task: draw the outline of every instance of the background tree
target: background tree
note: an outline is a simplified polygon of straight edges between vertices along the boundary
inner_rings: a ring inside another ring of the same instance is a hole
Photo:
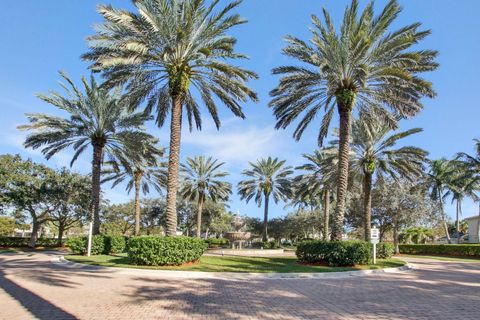
[[[193,88],[208,109],[218,129],[220,125],[216,101],[220,101],[238,117],[244,118],[240,103],[249,99],[257,101],[256,94],[246,86],[246,81],[257,77],[255,73],[230,64],[230,60],[245,58],[247,57],[234,51],[236,39],[226,33],[233,27],[247,22],[237,14],[231,14],[232,10],[239,5],[241,1],[231,2],[215,13],[218,1],[207,5],[205,0],[136,0],[132,2],[140,13],[134,13],[107,6],[98,6],[98,12],[104,17],[104,23],[97,29],[97,33],[89,38],[90,51],[82,56],[93,63],[91,68],[96,71],[102,71],[107,80],[106,85],[111,86],[128,83],[127,92],[131,105],[136,106],[143,100],[147,101],[147,112],[156,108],[157,124],[162,127],[168,114],[171,113],[169,158],[167,186],[167,235],[176,235],[177,221],[176,206],[182,115],[184,107],[191,130],[195,121],[196,128],[201,130],[201,116],[199,106],[192,93]]]
[[[38,94],[40,99],[70,114],[70,118],[65,118],[38,113],[31,113],[27,114],[30,124],[18,127],[21,129],[31,131],[24,144],[26,148],[42,148],[42,152],[48,160],[62,150],[73,146],[74,153],[70,165],[74,163],[77,159],[89,146],[93,146],[91,201],[91,218],[93,222],[93,233],[97,235],[100,231],[99,207],[100,203],[100,180],[101,168],[105,155],[111,159],[124,159],[125,144],[132,145],[149,137],[144,131],[143,123],[151,118],[144,113],[133,113],[128,104],[121,100],[120,89],[112,92],[100,87],[92,76],[89,83],[86,78],[82,78],[84,93],[62,72],[59,73],[69,86],[62,85],[66,92],[65,96],[53,91],[49,96]],[[134,159],[134,153],[128,156]]]
[[[428,153],[420,148],[409,146],[404,146],[399,148],[395,148],[398,142],[405,138],[423,131],[419,128],[415,128],[395,133],[391,133],[391,129],[377,118],[363,114],[359,118],[353,121],[352,125],[351,148],[353,155],[351,162],[352,172],[356,173],[362,181],[363,189],[364,237],[365,241],[370,241],[372,190],[375,173],[378,181],[387,178],[395,180],[402,178],[410,181],[423,175],[423,165],[426,159]],[[334,143],[338,144],[340,142],[336,141]]]
[[[102,182],[112,181],[112,188],[126,181],[126,189],[129,194],[133,188],[135,191],[134,207],[135,227],[134,235],[140,235],[140,216],[141,212],[140,203],[140,191],[146,196],[150,191],[152,185],[156,191],[161,193],[166,184],[166,173],[164,169],[165,165],[162,161],[164,154],[164,149],[157,146],[158,140],[152,136],[150,136],[142,141],[138,141],[135,146],[128,148],[127,154],[137,153],[137,158],[123,160],[129,165],[124,166],[116,161],[110,162],[110,168],[103,172],[106,176]]]
[[[4,216],[0,216],[0,236],[11,236],[14,234],[16,226],[15,219],[11,217]]]
[[[135,223],[134,218],[131,214],[135,206],[134,201],[128,201],[130,202],[119,204],[110,204],[106,203],[102,206],[101,215],[102,222],[101,226],[101,230],[102,234],[111,235],[118,235],[127,236],[133,234],[134,230],[134,225]]]
[[[255,163],[249,162],[251,169],[245,170],[241,173],[248,179],[239,182],[237,187],[241,200],[246,199],[247,203],[253,198],[260,208],[263,198],[265,202],[264,207],[264,215],[262,241],[268,241],[268,236],[267,232],[268,224],[268,214],[270,195],[277,204],[279,200],[285,201],[290,197],[291,191],[291,180],[290,176],[294,173],[290,166],[285,166],[285,160],[280,160],[269,157],[266,159],[260,159]]]
[[[197,205],[197,228],[196,233],[199,238],[201,237],[202,217],[202,213],[203,207],[207,199],[213,202],[222,201],[227,201],[232,191],[231,184],[222,180],[228,175],[229,172],[221,171],[221,167],[225,164],[211,157],[207,158],[203,156],[198,156],[193,158],[187,158],[186,163],[181,165],[181,169],[182,184],[180,192],[183,198],[193,202],[194,200]]]
[[[435,60],[438,52],[430,50],[413,50],[412,47],[430,34],[430,30],[420,31],[420,23],[411,24],[389,33],[388,30],[402,9],[395,0],[390,0],[378,16],[374,16],[373,1],[369,3],[359,17],[358,12],[358,0],[353,0],[350,6],[346,9],[341,27],[336,29],[328,12],[323,10],[324,21],[313,15],[312,38],[310,44],[292,36],[285,37],[288,44],[283,50],[284,54],[300,62],[300,64],[280,67],[273,69],[274,74],[282,75],[279,85],[270,92],[273,98],[270,104],[277,119],[276,128],[285,128],[304,113],[294,133],[294,138],[298,140],[311,122],[321,110],[325,110],[318,137],[319,146],[323,143],[336,107],[340,120],[338,177],[337,186],[337,202],[333,227],[333,239],[340,240],[342,236],[348,182],[349,150],[352,113],[354,109],[366,110],[370,113],[376,112],[392,129],[396,127],[395,115],[406,117],[413,117],[422,109],[421,98],[425,96],[431,97],[435,95],[431,83],[419,77],[419,73],[435,70],[438,66]]]

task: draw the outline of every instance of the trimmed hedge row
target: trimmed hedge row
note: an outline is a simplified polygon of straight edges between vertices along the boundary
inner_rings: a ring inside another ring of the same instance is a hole
[[[228,246],[229,244],[229,240],[225,238],[208,238],[204,241],[207,243],[209,247],[213,248],[223,246]]]
[[[166,237],[144,236],[130,238],[128,244],[128,256],[132,264],[141,265],[149,265],[153,266],[164,265],[180,265],[198,260],[203,254],[207,248],[207,245],[205,241],[197,238],[187,237]]]
[[[296,255],[301,262],[310,263],[326,263],[330,266],[349,266],[367,264],[371,263],[372,255],[372,244],[361,241],[332,241],[311,240],[302,242],[297,245]],[[388,243],[379,243],[377,246],[377,257],[381,259],[390,258],[394,252],[394,248],[392,244]]]
[[[127,242],[126,237],[122,236],[112,236],[96,235],[92,237],[92,244],[91,253],[92,255],[105,254],[114,254],[121,253],[126,251],[126,246]],[[80,237],[74,237],[67,240],[66,244],[74,254],[87,254],[87,248],[88,240],[86,236]]]
[[[21,237],[0,237],[0,247],[27,247],[30,239],[29,238]],[[36,242],[36,246],[49,247],[53,247],[57,246],[57,241],[59,241],[55,238],[38,238]]]
[[[400,253],[405,254],[424,254],[441,255],[464,256],[480,256],[480,244],[441,244],[437,245],[433,244],[400,244],[399,247]]]
[[[252,248],[261,249],[259,248],[268,249],[275,249],[279,248],[278,244],[274,241],[270,241],[270,242],[265,241],[263,242],[253,242],[251,245]]]

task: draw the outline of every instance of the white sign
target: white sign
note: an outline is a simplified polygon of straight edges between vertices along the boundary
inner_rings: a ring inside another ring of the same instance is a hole
[[[370,240],[373,245],[373,264],[376,264],[376,244],[379,243],[379,229],[378,229],[375,227],[374,226],[371,230],[370,236],[371,240]]]
[[[379,229],[378,229],[374,227],[374,228],[371,229],[371,233],[370,236],[371,240],[377,240],[377,244],[378,243],[379,237]]]

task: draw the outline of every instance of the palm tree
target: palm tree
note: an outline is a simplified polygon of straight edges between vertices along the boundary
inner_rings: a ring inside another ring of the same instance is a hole
[[[264,216],[262,240],[268,241],[267,227],[268,223],[268,212],[270,196],[272,196],[276,204],[280,200],[286,201],[291,194],[291,182],[290,175],[294,173],[290,166],[285,166],[285,160],[280,160],[269,157],[266,159],[260,159],[255,163],[249,162],[251,169],[245,170],[241,173],[248,179],[239,182],[237,187],[241,200],[246,199],[247,203],[253,198],[260,208],[263,196],[265,202],[264,207]]]
[[[138,236],[140,232],[140,191],[145,195],[150,192],[150,186],[153,186],[160,194],[166,183],[166,173],[163,169],[164,165],[160,160],[164,155],[164,149],[157,146],[158,140],[152,136],[142,141],[128,151],[129,154],[137,153],[138,159],[127,160],[128,166],[123,166],[116,161],[109,163],[111,167],[102,173],[107,176],[101,182],[113,181],[112,188],[123,182],[128,181],[125,188],[129,194],[133,188],[135,190],[134,210],[135,224],[134,234]]]
[[[90,51],[82,56],[93,63],[90,67],[95,71],[102,71],[108,87],[126,83],[127,95],[133,106],[137,106],[139,102],[146,100],[146,110],[151,112],[156,108],[158,126],[163,125],[168,114],[171,113],[169,157],[167,187],[167,235],[175,235],[177,226],[176,204],[182,117],[184,107],[191,131],[194,123],[197,129],[201,130],[201,120],[200,107],[194,97],[200,97],[218,128],[221,124],[217,109],[217,101],[221,102],[238,117],[245,118],[240,103],[245,102],[249,99],[256,102],[257,96],[245,83],[250,79],[257,78],[255,73],[230,64],[230,60],[247,58],[234,50],[236,39],[226,33],[233,27],[247,22],[238,15],[229,13],[242,1],[234,1],[214,14],[218,1],[214,1],[208,6],[205,0],[134,0],[133,4],[138,10],[138,14],[108,6],[98,6],[98,12],[106,19],[97,29],[97,33],[89,38]]]
[[[446,197],[446,193],[451,187],[452,176],[454,173],[451,166],[449,161],[442,157],[441,159],[430,161],[430,169],[426,177],[426,183],[430,190],[430,197],[433,201],[437,201],[440,209],[441,217],[443,221],[444,229],[447,239],[448,243],[451,243],[450,235],[448,229],[447,219],[444,208],[444,201]]]
[[[187,158],[186,164],[182,164],[180,169],[182,178],[182,184],[180,192],[184,199],[197,202],[197,237],[201,238],[202,211],[206,200],[209,199],[214,202],[221,201],[227,201],[232,192],[232,188],[230,183],[220,180],[228,175],[228,172],[219,170],[225,163],[219,162],[211,157],[207,158],[203,156],[198,156],[193,158]]]
[[[339,114],[340,132],[337,194],[337,203],[334,222],[333,238],[339,240],[342,236],[348,180],[348,162],[352,112],[355,108],[378,114],[391,128],[396,128],[396,116],[411,117],[415,115],[423,108],[421,98],[425,96],[431,97],[435,96],[431,83],[419,77],[419,73],[436,69],[438,64],[434,61],[438,52],[430,50],[415,50],[410,48],[431,33],[427,31],[419,31],[420,23],[414,23],[388,34],[388,29],[401,10],[396,0],[390,0],[382,12],[376,17],[373,12],[373,2],[369,3],[362,14],[358,17],[358,0],[353,0],[350,6],[346,9],[342,25],[339,29],[335,28],[328,12],[323,10],[324,22],[313,14],[312,40],[308,43],[291,35],[286,37],[287,45],[283,50],[284,54],[297,60],[299,64],[274,68],[273,73],[282,76],[279,85],[271,92],[272,100],[270,104],[277,119],[276,128],[285,128],[304,113],[293,135],[296,140],[300,139],[304,131],[320,112],[325,111],[319,130],[318,141],[320,147],[328,132],[329,126],[336,108]]]
[[[86,78],[82,78],[84,93],[77,87],[67,75],[62,72],[60,74],[70,87],[62,85],[66,92],[65,96],[53,91],[49,96],[41,94],[37,95],[40,99],[68,113],[71,117],[65,118],[37,113],[26,114],[31,124],[19,126],[19,129],[33,131],[27,137],[24,145],[33,149],[42,148],[42,153],[49,159],[60,151],[73,146],[74,153],[70,165],[72,165],[89,146],[93,146],[91,205],[90,212],[93,223],[93,234],[98,234],[100,230],[99,205],[100,201],[100,183],[101,167],[105,156],[111,160],[116,159],[126,166],[129,166],[121,159],[125,159],[126,145],[134,145],[150,136],[144,132],[143,123],[151,118],[143,112],[134,113],[130,110],[128,105],[121,101],[120,89],[112,92],[99,87],[92,75],[89,83]],[[137,154],[133,153],[129,157],[135,158]]]
[[[312,201],[316,199],[322,199],[324,216],[323,221],[323,239],[328,241],[330,208],[331,195],[333,191],[336,178],[337,155],[332,148],[325,148],[320,150],[316,150],[313,154],[304,154],[303,158],[309,162],[295,168],[297,170],[302,170],[307,172],[300,175],[295,178],[295,189],[296,197],[298,197],[304,201]]]
[[[422,149],[413,146],[395,147],[398,142],[405,138],[423,131],[421,128],[414,128],[406,131],[390,134],[391,130],[389,126],[383,123],[377,118],[361,114],[360,118],[353,121],[352,126],[352,135],[350,147],[354,154],[350,165],[353,172],[357,174],[362,180],[363,184],[364,218],[364,235],[365,241],[370,241],[372,195],[372,186],[375,173],[378,179],[382,180],[386,177],[391,178],[395,181],[404,178],[410,181],[423,175],[423,167],[428,153]]]

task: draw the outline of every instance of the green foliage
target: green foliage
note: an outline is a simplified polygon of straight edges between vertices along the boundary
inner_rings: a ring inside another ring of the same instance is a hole
[[[433,239],[433,230],[423,227],[412,227],[406,229],[399,235],[399,239],[401,243],[412,244],[424,244],[428,241],[434,240]]]
[[[105,246],[104,254],[116,254],[121,253],[126,251],[127,239],[126,237],[122,236],[105,236],[104,238],[105,240],[104,244],[105,242],[104,248]]]
[[[266,242],[268,241],[263,241],[261,242],[254,242],[251,244],[252,248],[261,249],[259,248],[268,249],[275,249],[279,248],[278,244],[274,241]]]
[[[0,236],[11,236],[15,229],[15,219],[10,217],[0,217]]]
[[[0,237],[0,247],[26,247],[28,246],[29,238],[19,237]],[[57,239],[51,238],[39,238],[36,243],[36,246],[43,247],[56,247],[57,245]]]
[[[301,262],[310,263],[326,263],[331,266],[349,266],[366,264],[370,263],[372,254],[371,245],[370,243],[358,241],[331,241],[331,242],[316,240],[311,241],[305,241],[298,244],[297,247],[296,254]]]
[[[208,246],[211,248],[227,246],[229,245],[229,240],[225,238],[209,238],[204,241],[208,244]]]
[[[454,244],[437,245],[429,244],[399,244],[400,253],[405,254],[412,254],[441,255],[464,256],[480,256],[480,244],[462,244],[458,245]]]
[[[393,244],[391,243],[385,242],[381,242],[376,245],[377,251],[377,258],[382,259],[388,259],[392,257],[395,251],[395,248]]]
[[[166,237],[143,236],[130,238],[128,245],[128,256],[132,264],[141,265],[181,265],[185,263],[195,261],[199,259],[207,248],[207,244],[202,239],[187,237]]]
[[[85,254],[87,251],[87,237],[82,236],[84,237],[72,237],[67,239],[66,246],[71,250],[73,254]]]

